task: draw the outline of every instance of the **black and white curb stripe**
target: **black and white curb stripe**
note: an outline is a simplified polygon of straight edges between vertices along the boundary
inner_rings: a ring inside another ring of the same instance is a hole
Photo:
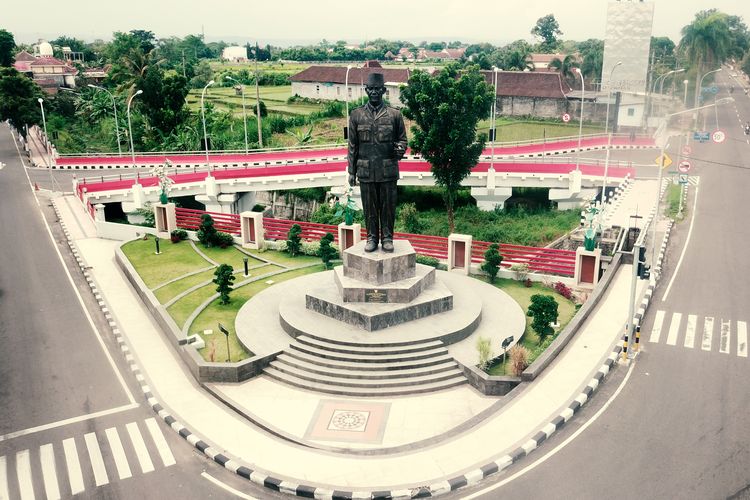
[[[645,293],[638,310],[634,317],[634,323],[637,327],[643,319],[653,297],[656,286],[662,273],[662,267],[665,256],[672,227],[674,223],[670,220],[669,222],[663,238],[658,257],[651,269],[651,276],[648,288]]]

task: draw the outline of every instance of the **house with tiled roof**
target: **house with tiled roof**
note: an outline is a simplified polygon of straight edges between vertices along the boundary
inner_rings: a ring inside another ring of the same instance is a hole
[[[361,67],[352,67],[349,71],[347,88],[347,68],[342,66],[313,65],[290,77],[292,85],[292,95],[307,98],[324,100],[353,101],[365,96],[364,87],[368,75],[373,72],[383,73],[386,87],[386,93],[385,98],[394,106],[398,107],[402,105],[400,98],[400,85],[408,83],[410,70],[406,68],[384,68],[376,61],[368,61]]]
[[[37,84],[50,94],[56,93],[59,87],[76,88],[75,78],[78,74],[78,70],[67,63],[50,56],[35,56],[25,51],[22,51],[15,55],[14,68],[18,71],[24,73],[31,77]]]
[[[13,66],[18,72],[24,73],[31,72],[30,65],[32,62],[36,61],[36,57],[24,50],[15,55],[15,60]]]
[[[547,70],[554,59],[559,59],[562,61],[569,54],[555,53],[551,54],[545,53],[531,53],[530,56],[530,60],[533,65],[535,70]],[[580,62],[580,58],[579,54],[572,54],[577,62]]]

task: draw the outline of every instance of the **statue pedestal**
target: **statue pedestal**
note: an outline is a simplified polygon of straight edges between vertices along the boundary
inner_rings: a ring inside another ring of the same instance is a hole
[[[577,287],[592,289],[597,285],[599,279],[599,275],[601,255],[601,249],[597,248],[592,251],[587,250],[582,246],[577,248],[576,252],[575,281]]]

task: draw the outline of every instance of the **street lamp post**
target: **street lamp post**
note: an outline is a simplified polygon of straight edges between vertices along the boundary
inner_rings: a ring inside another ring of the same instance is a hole
[[[581,87],[582,85],[581,94],[580,116],[579,123],[579,127],[578,148],[576,162],[576,171],[580,171],[580,159],[581,151],[582,135],[583,115],[585,95],[585,88],[584,79],[580,68],[574,68],[574,71],[578,73],[581,79]]]
[[[205,115],[204,99],[207,88],[215,83],[214,80],[210,80],[204,87],[201,94],[201,107],[202,123],[204,135],[204,141],[206,160],[207,169],[210,173],[211,169],[209,159],[209,155],[208,146]]]
[[[349,112],[349,91],[348,82],[349,72],[352,68],[352,65],[348,65],[345,76],[345,113],[346,119],[345,117],[344,134],[344,139],[348,139]]]
[[[653,89],[654,91],[660,82],[660,89],[659,93],[662,94],[663,92],[663,88],[664,80],[671,75],[681,73],[685,71],[683,67],[682,69],[674,70],[670,71],[659,77],[654,81]],[[649,115],[653,115],[653,98],[650,105]]]
[[[127,115],[129,136],[131,149],[131,162],[134,169],[135,167],[135,163],[134,146],[131,121],[130,113],[130,109],[132,101],[135,97],[143,93],[143,90],[138,90],[128,99],[127,106]]]
[[[696,90],[696,96],[702,96],[702,83],[706,76],[715,73],[719,72],[723,69],[718,67],[718,69],[710,71],[706,73],[698,79],[698,84]],[[697,114],[695,117],[695,124],[697,127]],[[696,104],[700,104],[698,99],[696,97]],[[704,129],[705,127],[705,114],[704,116]]]
[[[686,79],[684,81],[683,79],[684,89],[684,95],[683,102],[685,107],[687,107],[687,97],[688,85],[689,81],[690,80]]]
[[[613,73],[617,67],[623,64],[622,61],[618,61],[612,68],[610,72],[610,77],[608,81],[608,97],[606,111],[605,130],[605,134],[608,134],[609,116],[610,104],[612,92],[611,92]]]
[[[263,148],[262,130],[261,117],[261,112],[259,92],[259,83],[258,60],[258,47],[256,42],[256,48],[254,52],[255,58],[255,79],[256,101],[256,113],[257,121],[258,137],[259,147]]]
[[[494,90],[493,101],[491,109],[491,119],[490,123],[491,131],[491,149],[490,170],[494,172],[494,150],[496,135],[496,112],[498,77],[498,72],[499,70],[497,66],[493,66],[493,86]]]
[[[86,85],[91,88],[101,90],[107,93],[111,97],[113,107],[115,123],[116,134],[118,149],[118,154],[122,157],[121,145],[120,140],[119,127],[117,115],[117,108],[116,103],[114,97],[111,92],[109,92],[106,88],[91,84]]]
[[[43,103],[44,101],[40,96],[37,100],[40,105],[42,118],[43,122],[43,126],[45,138],[45,161],[49,169],[51,166],[50,156],[49,141],[47,133],[46,120]]]
[[[240,85],[241,89],[242,100],[243,116],[244,133],[245,149],[247,155],[249,152],[248,142],[247,127],[247,118],[245,100],[244,85],[235,79],[227,75],[225,79],[232,81]]]

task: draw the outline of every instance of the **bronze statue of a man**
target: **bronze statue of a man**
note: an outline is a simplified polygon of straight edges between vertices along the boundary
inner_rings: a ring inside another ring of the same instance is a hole
[[[372,252],[376,250],[380,241],[384,252],[393,252],[393,233],[397,195],[397,181],[399,177],[398,161],[404,156],[407,146],[407,139],[404,122],[401,112],[382,103],[385,90],[383,73],[369,73],[365,88],[370,102],[351,111],[348,128],[348,182],[351,187],[359,180],[367,232],[366,252]]]

